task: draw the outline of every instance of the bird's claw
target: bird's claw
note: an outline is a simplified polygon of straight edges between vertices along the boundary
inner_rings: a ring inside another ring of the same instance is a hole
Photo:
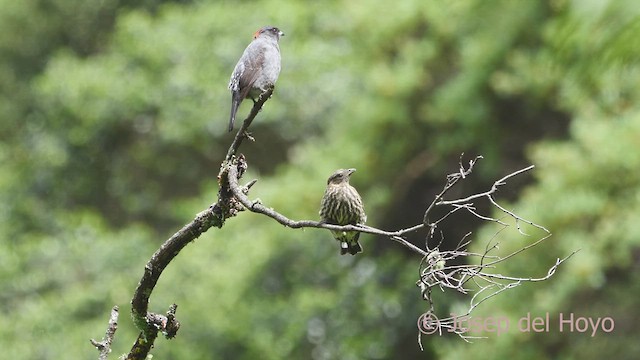
[[[244,137],[249,140],[253,142],[255,142],[255,138],[251,135],[253,134],[245,130],[243,133],[243,137]]]

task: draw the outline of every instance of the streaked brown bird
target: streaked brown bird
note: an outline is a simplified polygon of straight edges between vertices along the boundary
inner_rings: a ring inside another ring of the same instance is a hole
[[[328,178],[327,187],[321,202],[321,209],[320,211],[321,221],[325,223],[339,225],[348,225],[363,224],[367,221],[362,200],[356,189],[349,184],[350,176],[357,169],[338,169]],[[358,240],[361,232],[356,231],[332,231],[333,236],[340,244],[340,249],[341,255],[348,253],[352,255],[362,252],[362,248]]]

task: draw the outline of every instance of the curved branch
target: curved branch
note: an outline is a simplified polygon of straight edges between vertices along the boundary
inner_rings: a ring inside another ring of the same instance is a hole
[[[93,339],[90,339],[91,344],[98,349],[98,350],[100,352],[98,360],[107,360],[108,355],[111,351],[111,346],[113,342],[117,328],[118,324],[117,323],[119,315],[119,308],[116,304],[112,309],[107,329],[105,333],[105,336],[102,341],[97,341]]]
[[[144,360],[151,349],[159,331],[169,338],[174,337],[179,328],[179,323],[175,317],[176,305],[172,305],[166,315],[148,312],[149,299],[160,276],[166,267],[179,253],[183,248],[213,226],[220,228],[228,217],[235,215],[233,198],[228,197],[223,185],[221,186],[218,201],[206,210],[198,214],[194,220],[186,225],[167,240],[161,246],[152,256],[146,265],[142,276],[131,301],[132,308],[131,312],[135,325],[141,332],[126,358]],[[263,93],[255,103],[250,113],[238,131],[228,151],[226,163],[235,155],[244,138],[251,138],[247,131],[253,120],[271,95],[273,91],[273,87]]]
[[[179,328],[179,323],[175,318],[175,304],[170,307],[168,314],[164,315],[148,312],[149,299],[160,276],[165,268],[179,253],[182,249],[211,227],[220,223],[221,211],[218,204],[214,204],[208,209],[197,215],[195,219],[177,232],[163,244],[152,256],[145,267],[143,275],[134,293],[131,303],[132,307],[131,312],[134,323],[141,332],[126,358],[142,360],[146,358],[157,336],[158,331],[162,331],[168,338],[173,337]]]

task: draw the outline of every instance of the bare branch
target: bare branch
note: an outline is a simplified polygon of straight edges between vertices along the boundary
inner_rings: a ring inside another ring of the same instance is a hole
[[[468,335],[468,329],[461,327],[460,322],[469,318],[474,309],[482,303],[505,291],[516,287],[525,282],[538,282],[548,280],[562,263],[574,255],[575,251],[562,259],[558,258],[544,276],[534,277],[504,275],[496,272],[499,265],[543,242],[551,236],[548,229],[522,217],[500,205],[494,197],[499,187],[505,185],[509,179],[533,169],[532,165],[506,175],[493,183],[489,190],[454,200],[443,200],[444,196],[455,184],[469,175],[475,164],[481,157],[477,157],[465,168],[461,160],[459,171],[447,176],[447,181],[442,190],[434,199],[425,212],[422,225],[430,228],[427,240],[432,239],[440,222],[461,210],[465,210],[480,220],[497,223],[501,227],[487,243],[483,253],[470,252],[467,248],[471,241],[467,239],[470,234],[466,234],[459,242],[455,249],[450,251],[441,251],[442,238],[434,248],[426,247],[430,254],[423,257],[419,267],[420,275],[416,285],[420,288],[422,296],[428,305],[426,311],[418,320],[419,333],[418,342],[422,349],[421,335],[437,333],[441,335],[443,331],[455,333],[466,341],[483,337]],[[492,240],[509,226],[502,218],[496,218],[478,213],[473,201],[486,198],[494,208],[514,220],[518,234],[529,236],[522,229],[520,225],[524,223],[543,231],[546,235],[506,255],[497,255],[498,243]],[[472,294],[466,313],[438,319],[434,310],[435,306],[432,296],[433,287],[443,290],[451,289],[462,294]],[[431,211],[438,206],[452,207],[449,211],[434,221],[429,220]],[[479,264],[453,265],[458,258],[468,259],[477,258]]]
[[[198,214],[195,219],[177,232],[163,244],[153,255],[145,267],[143,275],[135,291],[131,302],[132,308],[131,312],[136,326],[141,332],[126,358],[142,360],[146,358],[157,336],[159,330],[168,338],[175,336],[181,324],[175,318],[175,312],[177,305],[173,304],[165,315],[148,312],[149,299],[160,276],[168,264],[179,254],[182,249],[210,228],[214,226],[219,228],[223,226],[225,219],[236,214],[238,210],[237,205],[227,189],[221,184],[218,201],[206,210]],[[238,131],[227,153],[227,160],[232,158],[237,151],[244,138],[252,138],[246,131],[273,91],[272,87],[261,95]],[[255,181],[247,185],[248,190]]]
[[[462,153],[459,163],[459,172],[447,175],[447,182],[444,187],[442,191],[437,195],[427,208],[424,215],[423,222],[425,225],[429,224],[429,215],[430,213],[436,205],[440,205],[439,203],[447,192],[461,179],[463,179],[472,172],[475,165],[478,160],[482,159],[482,156],[478,156],[469,162],[469,166],[466,170],[462,164]]]
[[[435,205],[450,205],[470,202],[472,200],[490,195],[494,193],[498,190],[498,186],[504,185],[506,184],[506,180],[510,178],[532,169],[536,166],[531,165],[530,166],[511,173],[496,181],[494,183],[490,190],[482,193],[472,195],[465,198],[454,200],[447,201],[441,200]]]
[[[90,339],[91,344],[98,349],[99,353],[98,360],[107,360],[108,355],[111,351],[111,346],[113,342],[118,325],[119,309],[117,305],[112,308],[112,309],[107,329],[106,328],[105,336],[102,341],[97,341],[93,339]]]

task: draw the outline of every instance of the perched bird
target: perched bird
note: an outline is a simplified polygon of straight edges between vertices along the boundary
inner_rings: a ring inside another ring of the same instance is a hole
[[[357,169],[339,169],[328,178],[327,187],[321,202],[321,207],[320,214],[322,222],[335,225],[362,224],[366,223],[366,216],[362,200],[356,189],[349,184],[350,176]],[[348,253],[353,255],[362,252],[362,248],[358,241],[361,232],[353,231],[332,231],[333,236],[340,244],[341,255]]]
[[[280,38],[285,34],[276,27],[266,26],[257,31],[254,35],[253,41],[247,46],[235,67],[230,79],[228,87],[232,93],[232,102],[229,126],[229,131],[233,130],[236,114],[241,103],[245,98],[249,97],[255,102],[258,96],[275,84],[281,69],[281,60],[280,51],[278,43]]]

